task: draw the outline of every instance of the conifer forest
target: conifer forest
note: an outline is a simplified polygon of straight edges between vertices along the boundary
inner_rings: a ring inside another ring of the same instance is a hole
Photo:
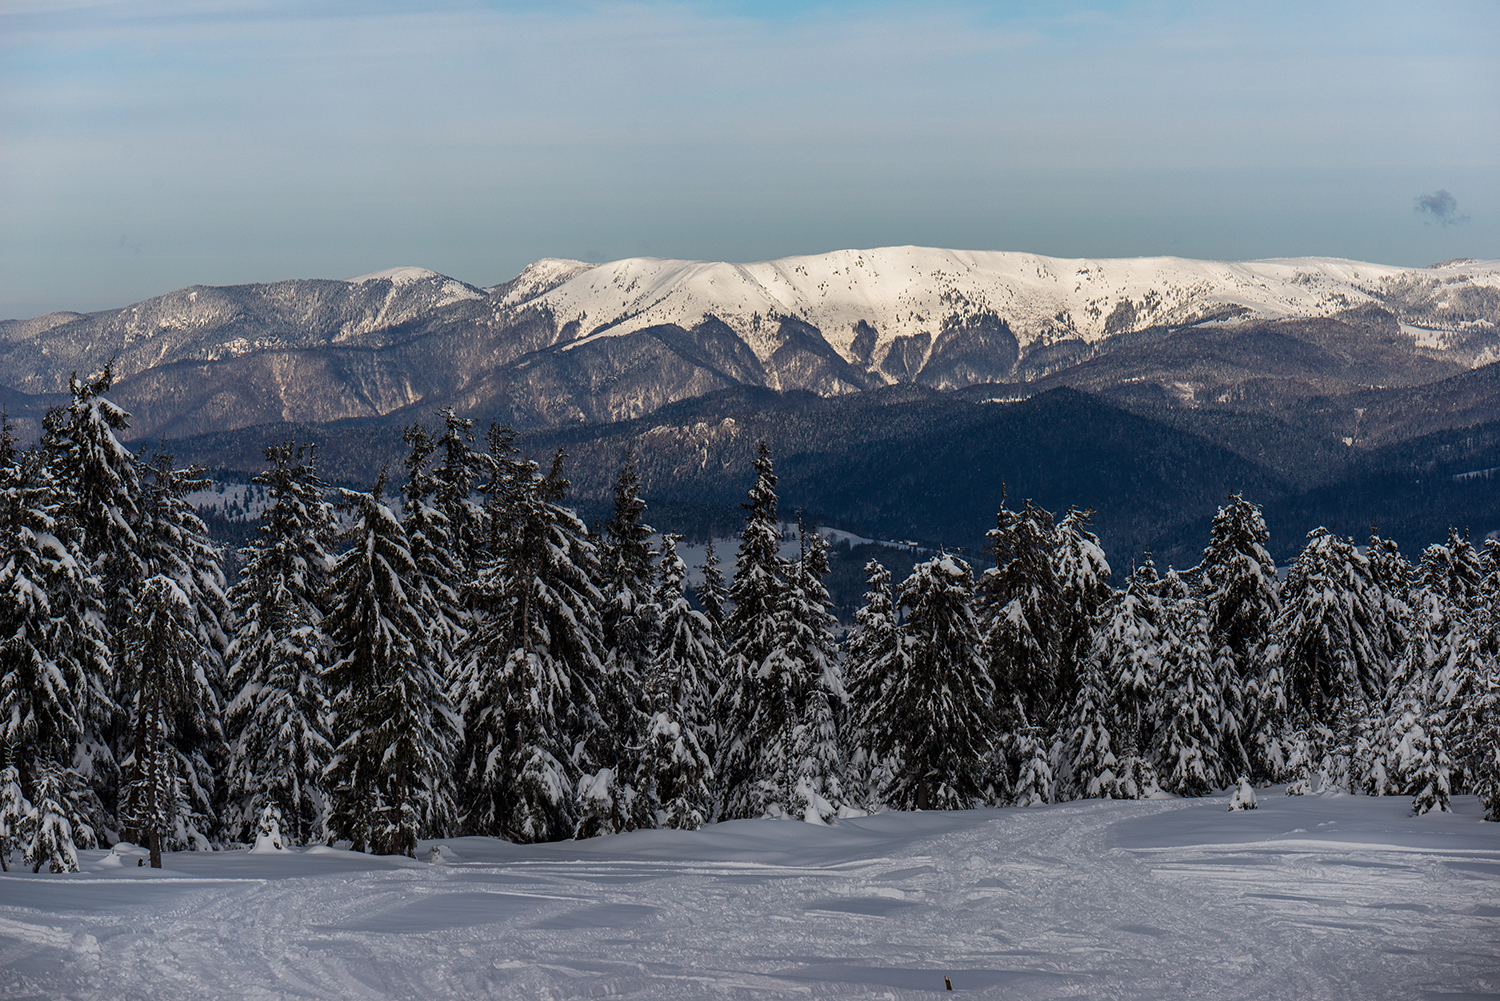
[[[256,481],[268,498],[254,541],[237,554],[237,580],[186,497],[205,474],[119,443],[129,418],[107,398],[109,371],[96,381],[73,380],[71,403],[48,413],[39,442],[21,449],[7,421],[0,445],[0,861],[74,872],[78,849],[129,841],[151,851],[209,850],[268,837],[299,845],[343,843],[374,854],[415,855],[418,840],[474,834],[535,843],[654,827],[693,829],[717,820],[784,816],[816,823],[881,810],[937,810],[1175,794],[1287,784],[1287,792],[1408,797],[1415,814],[1448,810],[1450,796],[1477,793],[1491,822],[1500,818],[1500,543],[1459,533],[1409,556],[1378,536],[1356,541],[1318,530],[1278,574],[1258,507],[1238,494],[1224,499],[1196,567],[1158,569],[1146,553],[1116,575],[1082,511],[999,505],[986,568],[940,553],[900,581],[871,560],[865,601],[846,631],[829,610],[827,541],[807,525],[785,559],[771,441],[761,444],[736,552],[708,552],[695,588],[674,536],[653,531],[630,454],[616,473],[613,517],[593,530],[570,509],[566,455],[530,460],[504,425],[482,437],[452,409],[406,431],[407,458],[367,491],[325,486],[312,443],[270,443]]]

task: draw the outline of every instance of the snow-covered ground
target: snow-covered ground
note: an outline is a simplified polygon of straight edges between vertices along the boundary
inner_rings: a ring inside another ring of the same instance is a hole
[[[734,822],[691,833],[655,831],[536,847],[473,838],[444,841],[437,864],[335,851],[174,853],[160,872],[135,866],[133,857],[86,851],[80,876],[13,874],[0,879],[0,998],[571,998],[576,997],[917,998],[952,989],[996,998],[1500,998],[1500,824],[1482,824],[1474,797],[1455,797],[1455,814],[1412,818],[1405,799],[1290,797],[1262,789],[1258,811],[1227,813],[1227,798],[1077,803],[1029,809],[875,815],[826,828],[786,821]]]

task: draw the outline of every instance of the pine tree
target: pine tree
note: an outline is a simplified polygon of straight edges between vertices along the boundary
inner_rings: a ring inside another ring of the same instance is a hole
[[[1098,539],[1088,528],[1093,513],[1072,508],[1057,525],[1054,564],[1059,590],[1058,617],[1058,666],[1057,699],[1070,705],[1076,692],[1081,663],[1091,654],[1092,628],[1101,608],[1110,598],[1113,592],[1108,582],[1112,572]]]
[[[678,829],[698,829],[712,814],[712,766],[706,749],[713,694],[718,690],[721,655],[714,625],[705,613],[691,609],[682,588],[687,570],[675,547],[681,536],[663,534],[660,575],[654,602],[663,610],[660,641],[647,684],[649,712],[639,789],[660,812],[660,826]]]
[[[881,801],[894,773],[896,761],[874,749],[873,737],[876,720],[870,715],[895,677],[905,674],[907,669],[902,653],[890,572],[873,558],[864,567],[867,584],[863,605],[855,613],[855,625],[845,642],[846,685],[850,699],[849,760],[846,775],[846,793],[851,801],[869,806]]]
[[[908,611],[895,642],[883,642],[882,660],[873,666],[860,690],[870,699],[864,717],[873,754],[895,763],[889,785],[883,792],[888,803],[902,809],[970,809],[983,796],[988,758],[995,745],[994,683],[990,676],[979,629],[972,610],[973,579],[968,565],[957,557],[942,556],[918,565],[901,587],[901,605]]]
[[[1103,690],[1112,694],[1111,711],[1114,721],[1111,750],[1117,761],[1116,775],[1121,778],[1120,798],[1134,798],[1145,793],[1138,779],[1152,771],[1150,752],[1155,739],[1152,700],[1158,688],[1161,671],[1161,634],[1155,622],[1165,620],[1156,599],[1147,591],[1131,588],[1120,594],[1104,610],[1090,659],[1090,669],[1098,673]],[[1145,576],[1139,573],[1132,575],[1133,584],[1143,583]],[[1151,584],[1155,583],[1154,569],[1148,563]]]
[[[23,793],[19,771],[15,766],[7,762],[0,770],[0,871],[9,871],[9,862],[16,848],[29,841],[27,829],[33,817],[33,808]]]
[[[1044,805],[1052,801],[1054,781],[1046,739],[1039,727],[1023,727],[1012,736],[1013,747],[1009,757],[1019,765],[1012,798],[1012,805],[1023,807]]]
[[[1061,590],[1055,567],[1056,531],[1051,514],[1027,501],[1019,513],[1000,507],[996,528],[987,533],[995,565],[981,576],[976,597],[996,691],[996,706],[1004,715],[1014,703],[1022,706],[1023,718],[1016,720],[1002,719],[1002,727],[1046,724],[1057,709]]]
[[[1307,544],[1289,569],[1282,593],[1283,606],[1271,631],[1280,639],[1279,659],[1289,700],[1326,723],[1337,700],[1344,695],[1375,699],[1384,692],[1389,675],[1384,639],[1388,628],[1385,603],[1372,578],[1367,561],[1357,553],[1351,543],[1319,529],[1309,534]]]
[[[406,535],[416,575],[407,582],[408,596],[426,627],[427,654],[441,677],[449,678],[456,650],[467,640],[468,616],[462,592],[462,579],[458,574],[463,562],[448,515],[435,501],[440,481],[426,468],[437,445],[423,425],[415,424],[406,428],[403,437],[410,449],[405,465],[406,478],[402,491],[403,508],[402,527]]]
[[[1241,677],[1248,675],[1257,645],[1264,639],[1281,608],[1275,566],[1265,546],[1269,535],[1259,508],[1235,492],[1224,507],[1220,507],[1212,523],[1210,544],[1202,555],[1202,590],[1210,642],[1215,650],[1228,646]]]
[[[74,836],[74,819],[66,803],[59,777],[54,770],[43,771],[37,783],[36,803],[30,825],[32,836],[25,854],[25,862],[35,874],[45,864],[52,873],[79,872]],[[152,866],[160,867],[159,855],[153,845]]]
[[[773,775],[784,774],[784,763],[766,762],[766,755],[785,745],[775,741],[786,725],[786,693],[774,685],[764,668],[776,647],[776,614],[786,582],[786,571],[779,553],[781,533],[777,517],[776,479],[767,445],[762,441],[755,463],[756,479],[743,506],[747,512],[729,596],[734,606],[724,625],[727,643],[726,679],[716,712],[721,738],[718,772],[722,782],[721,819],[739,819],[761,816],[764,804],[776,795],[774,788],[766,789],[762,782],[768,765]]]
[[[315,448],[287,442],[264,449],[270,468],[254,479],[267,490],[271,502],[262,514],[256,542],[240,552],[244,563],[240,580],[230,592],[238,631],[229,651],[228,691],[236,693],[225,712],[230,751],[226,788],[229,801],[227,824],[232,839],[248,841],[265,807],[274,806],[294,844],[325,840],[330,806],[322,775],[331,756],[330,708],[322,681],[328,662],[327,642],[322,632],[333,516],[315,467]]]
[[[137,544],[138,507],[144,492],[141,464],[115,435],[129,427],[128,415],[104,396],[113,382],[112,365],[106,365],[100,376],[92,380],[71,379],[72,400],[67,407],[50,410],[44,420],[40,446],[47,459],[47,478],[57,505],[52,513],[81,557],[80,575],[93,579],[92,599],[103,616],[98,635],[110,646],[107,669],[82,652],[87,693],[83,708],[83,733],[72,753],[75,767],[89,780],[107,821],[116,806],[116,793],[122,787],[119,761],[128,754],[132,737],[121,707],[125,652],[123,641],[132,607],[148,574]]]
[[[1208,646],[1207,620],[1197,602],[1190,599],[1177,604],[1170,615],[1162,646],[1162,689],[1156,740],[1156,768],[1161,787],[1182,796],[1204,796],[1223,783],[1219,758],[1221,709],[1219,702],[1221,683],[1214,673]]]
[[[190,632],[182,640],[192,646],[184,652],[192,673],[191,700],[179,706],[171,740],[182,796],[182,808],[175,813],[175,838],[205,850],[219,829],[220,783],[228,753],[223,734],[221,712],[225,679],[224,653],[228,643],[225,626],[229,613],[219,549],[209,538],[204,524],[186,500],[187,493],[205,484],[201,469],[175,470],[171,455],[159,450],[148,469],[150,476],[140,505],[136,536],[147,571],[171,579],[188,604],[189,614],[184,621]]]
[[[581,521],[561,505],[567,487],[558,458],[549,477],[541,477],[534,462],[522,460],[502,436],[491,435],[491,441],[511,450],[492,457],[501,473],[491,495],[492,552],[475,582],[475,596],[488,613],[466,649],[455,691],[466,729],[459,776],[467,809],[462,829],[519,842],[554,841],[574,835],[578,818],[576,792],[582,772],[573,750],[599,722],[596,694],[600,669],[600,594],[592,582],[598,560]]]
[[[1428,726],[1415,729],[1408,734],[1406,754],[1414,762],[1409,772],[1413,793],[1413,813],[1419,816],[1433,811],[1450,812],[1450,763],[1442,738],[1437,732],[1439,728],[1431,725],[1434,721],[1429,717]]]
[[[1111,720],[1110,685],[1098,659],[1091,656],[1084,663],[1072,709],[1064,725],[1065,758],[1072,795],[1081,798],[1134,798],[1134,790],[1122,781],[1118,760],[1113,750],[1115,742]]]
[[[430,655],[420,611],[403,584],[417,575],[402,525],[381,499],[386,484],[383,472],[372,492],[340,491],[354,521],[350,547],[333,565],[330,586],[333,602],[326,623],[335,658],[326,673],[326,684],[334,693],[334,731],[337,742],[325,776],[332,784],[336,804],[330,823],[335,835],[349,839],[357,850],[414,856],[417,839],[446,830],[453,813],[450,763],[460,729]]]
[[[795,701],[796,713],[790,759],[795,780],[791,805],[807,821],[826,822],[844,805],[843,777],[846,757],[838,729],[848,699],[833,631],[836,625],[824,579],[829,571],[826,540],[804,522],[799,512],[801,554],[783,594],[782,610],[784,617],[778,629],[781,650],[790,651],[801,666]]]
[[[636,473],[633,452],[628,450],[614,484],[614,514],[604,529],[600,551],[601,628],[605,653],[598,694],[602,722],[591,734],[589,754],[598,767],[608,768],[609,776],[597,776],[590,786],[595,792],[582,811],[584,836],[613,833],[654,824],[654,806],[633,784],[644,766],[640,756],[649,715],[645,697],[646,678],[651,669],[661,610],[653,600],[654,555],[649,542],[654,530],[642,520],[647,505],[639,496],[640,479]],[[607,801],[614,809],[602,814],[599,807]],[[608,780],[609,796],[604,797],[601,780]]]
[[[161,853],[166,844],[187,842],[194,806],[183,775],[185,756],[178,749],[180,721],[186,720],[198,731],[206,730],[204,678],[195,663],[200,651],[199,630],[191,601],[175,581],[164,574],[149,578],[136,605],[128,637],[127,679],[134,734],[134,752],[126,764],[131,780],[125,813],[130,839],[150,847],[152,867],[161,868]]]
[[[90,726],[113,713],[114,702],[106,688],[112,678],[112,665],[103,634],[103,616],[68,524],[57,519],[59,506],[42,454],[36,451],[16,454],[8,420],[0,431],[0,591],[0,748],[11,747],[10,761],[23,788],[33,788],[41,772],[69,770]],[[68,778],[63,785],[80,788],[84,782]],[[99,820],[97,800],[86,805]]]
[[[490,468],[487,456],[473,449],[472,421],[457,417],[451,408],[445,408],[438,413],[443,422],[443,428],[434,444],[436,453],[441,457],[433,473],[433,502],[446,521],[450,540],[450,551],[453,562],[450,572],[453,580],[460,583],[470,581],[486,549],[488,534],[485,507],[473,497],[478,484]]]
[[[694,591],[697,602],[721,636],[725,623],[725,604],[727,597],[723,575],[719,568],[720,562],[714,550],[711,539],[705,546],[704,561],[701,568],[703,581]]]

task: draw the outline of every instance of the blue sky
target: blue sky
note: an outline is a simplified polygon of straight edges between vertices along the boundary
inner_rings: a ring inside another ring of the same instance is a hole
[[[292,277],[345,277],[396,265],[417,264],[486,286],[545,256],[606,260],[639,255],[740,260],[895,244],[1029,251],[1068,257],[1171,255],[1230,259],[1323,254],[1415,266],[1457,256],[1500,257],[1500,13],[1494,3],[1078,3],[1074,4],[405,2],[87,2],[8,0],[0,9],[0,318],[121,305],[190,284],[229,284]]]

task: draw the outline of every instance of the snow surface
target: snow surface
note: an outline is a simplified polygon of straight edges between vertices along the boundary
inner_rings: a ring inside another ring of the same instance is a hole
[[[969,318],[988,313],[1004,318],[1022,345],[1061,337],[1096,342],[1112,331],[1200,319],[1239,306],[1254,316],[1274,318],[1326,315],[1373,301],[1385,283],[1408,276],[1500,287],[1500,261],[1468,261],[1441,268],[1413,269],[1328,258],[1297,258],[1242,262],[1215,262],[1168,257],[1088,260],[1051,258],[1027,253],[962,251],[907,246],[837,252],[747,264],[635,258],[588,267],[574,261],[542,261],[528,269],[507,296],[506,305],[530,304],[549,309],[560,326],[577,320],[583,339],[633,332],[659,323],[691,327],[712,315],[724,320],[764,361],[780,343],[775,334],[780,317],[798,317],[819,328],[830,344],[852,361],[856,325],[862,321],[875,327],[877,361],[901,335],[939,337],[950,318]],[[527,300],[525,289],[548,289]]]
[[[436,272],[425,268],[411,266],[402,266],[385,269],[345,280],[351,284],[361,284],[372,281],[388,280],[397,286],[409,284],[426,279],[441,278],[445,277]]]
[[[472,837],[422,845],[417,862],[320,848],[255,855],[245,851],[169,854],[162,871],[135,866],[140,850],[82,852],[85,874],[0,876],[0,998],[571,998],[575,997],[930,998],[951,977],[954,992],[999,998],[1472,998],[1500,996],[1500,824],[1482,823],[1474,797],[1454,797],[1455,814],[1411,818],[1405,798],[1289,797],[1267,788],[1253,811],[1227,812],[1228,796],[943,813],[888,813],[821,826],[784,821],[739,821],[692,832],[653,831],[534,847]]]

